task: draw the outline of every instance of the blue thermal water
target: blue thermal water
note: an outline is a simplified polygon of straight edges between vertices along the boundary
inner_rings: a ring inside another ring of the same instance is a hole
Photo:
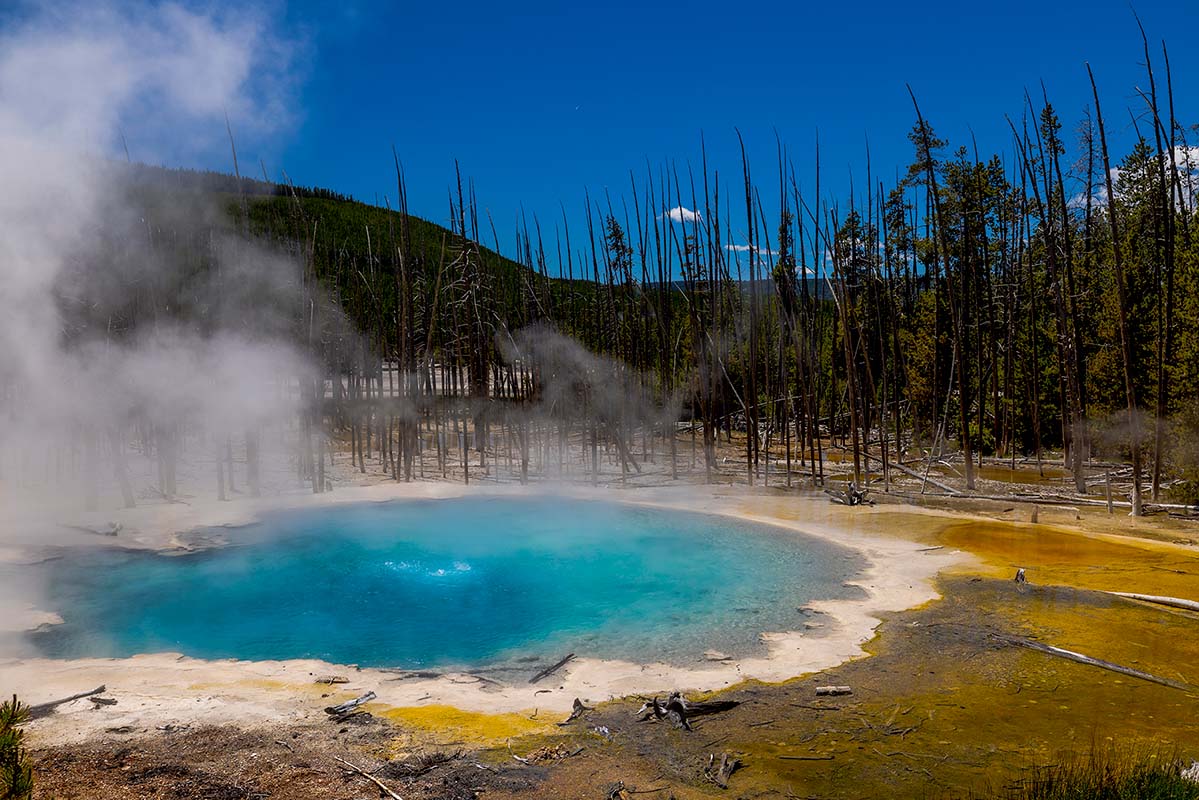
[[[861,591],[841,584],[861,570],[862,560],[853,551],[792,532],[703,515],[576,499],[471,499],[367,504],[279,514],[230,534],[233,545],[182,556],[104,549],[49,562],[51,602],[66,622],[33,636],[38,649],[55,657],[120,656],[173,650],[201,658],[279,659],[313,657],[341,663],[408,668],[499,665],[564,654],[692,663],[709,647],[742,656],[760,651],[759,632],[801,628],[801,607],[813,599],[847,597]]]

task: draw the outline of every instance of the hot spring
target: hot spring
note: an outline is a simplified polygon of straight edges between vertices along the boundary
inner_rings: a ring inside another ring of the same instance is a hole
[[[50,605],[65,622],[32,635],[37,649],[51,657],[119,657],[167,650],[196,657],[259,660],[316,658],[338,663],[404,668],[509,666],[572,652],[588,657],[694,664],[710,648],[741,657],[764,654],[761,632],[803,629],[809,601],[861,596],[861,588],[845,585],[865,564],[855,551],[794,531],[720,517],[612,503],[556,498],[491,498],[363,504],[269,515],[258,524],[227,533],[231,544],[181,556],[102,547],[47,563]]]

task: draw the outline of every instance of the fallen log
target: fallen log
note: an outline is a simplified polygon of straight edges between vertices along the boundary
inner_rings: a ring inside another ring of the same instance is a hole
[[[993,634],[1000,640],[1029,649],[1063,658],[1072,661],[1161,685],[1185,691],[1195,691],[1196,687],[1171,679],[1158,676],[1118,664],[1020,637],[1000,634]]]
[[[77,694],[57,700],[30,706],[27,710],[30,719],[34,719],[48,715],[53,712],[58,706],[72,701],[91,697],[95,695],[103,694],[106,690],[106,686],[102,685],[97,688],[90,691]]]
[[[575,658],[575,653],[570,653],[559,661],[551,666],[540,671],[529,680],[529,684],[534,684],[557,671]]]
[[[324,708],[325,713],[335,717],[341,716],[376,698],[376,692],[370,691],[365,694],[355,699],[341,704]]]
[[[852,688],[848,686],[829,685],[831,686],[825,686],[817,687],[815,691],[817,696],[832,696],[849,695],[853,693]]]
[[[926,475],[922,475],[913,470],[895,462],[890,462],[889,467],[895,468],[904,473],[925,483],[930,484],[952,495],[960,495],[961,491],[944,483],[942,483]],[[871,456],[873,458],[881,463],[881,459]]]
[[[1108,592],[1107,593],[1124,598],[1154,604],[1178,608],[1195,612],[1199,612],[1199,602],[1180,598],[1176,598],[1164,596],[1148,595],[1136,593],[1118,592]]]
[[[879,457],[867,451],[864,454],[868,460],[872,460],[880,464],[884,464],[890,468],[896,469],[903,473],[924,483],[930,484],[952,495],[960,495],[961,491],[938,481],[926,475],[921,474],[905,466],[901,463],[893,460],[885,462]],[[912,463],[920,463],[922,460]],[[925,491],[922,485],[922,493]]]

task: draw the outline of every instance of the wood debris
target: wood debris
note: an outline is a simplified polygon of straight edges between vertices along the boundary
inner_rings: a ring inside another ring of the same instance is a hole
[[[343,764],[350,770],[369,780],[377,786],[380,790],[394,800],[404,800],[401,796],[376,777],[359,767],[344,759],[335,755],[331,757]]]
[[[575,653],[570,653],[559,661],[534,675],[529,681],[529,684],[534,684],[557,671],[575,658]]]
[[[668,720],[677,728],[692,730],[690,719],[697,717],[726,711],[740,705],[740,701],[729,701],[689,702],[678,692],[673,692],[663,704],[656,696],[642,705],[636,714],[641,721],[652,720]]]
[[[106,691],[106,685],[101,685],[95,689],[77,694],[57,700],[30,706],[27,711],[30,719],[36,719],[40,717],[46,716],[54,712],[58,706],[69,702],[102,694]]]
[[[345,684],[349,683],[349,679],[346,677],[338,675],[326,675],[322,676],[318,676],[313,683],[320,684],[330,685],[337,684]]]
[[[566,720],[557,725],[564,726],[573,721],[581,717],[587,712],[593,710],[592,708],[584,705],[578,697],[574,699],[572,711]]]
[[[706,779],[723,789],[727,789],[729,778],[741,765],[740,759],[731,756],[725,751],[718,762],[714,754],[709,755],[708,762],[704,769],[704,775]]]

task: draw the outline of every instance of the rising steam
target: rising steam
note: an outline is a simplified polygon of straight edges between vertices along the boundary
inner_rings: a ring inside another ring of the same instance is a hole
[[[7,509],[0,536],[30,521],[18,511],[113,507],[115,486],[143,492],[138,474],[128,479],[125,453],[138,440],[143,456],[192,434],[211,444],[268,425],[295,404],[289,383],[307,371],[305,359],[288,342],[301,283],[294,262],[239,241],[209,233],[198,241],[187,237],[221,212],[194,198],[176,207],[148,204],[124,162],[127,146],[141,159],[194,156],[224,146],[226,115],[251,140],[286,121],[288,45],[269,35],[263,19],[217,10],[199,13],[174,4],[113,3],[99,6],[81,3],[31,11],[0,34],[0,244],[0,501]]]

